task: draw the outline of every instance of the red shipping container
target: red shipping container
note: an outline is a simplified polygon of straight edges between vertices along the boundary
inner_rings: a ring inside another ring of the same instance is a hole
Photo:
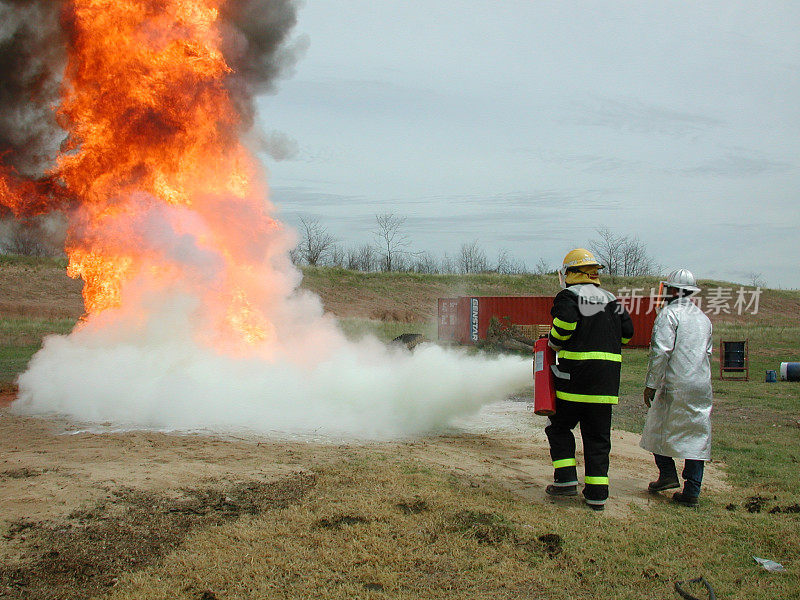
[[[492,318],[496,317],[503,326],[551,325],[552,321],[550,312],[555,296],[475,296],[458,298],[456,304],[454,329],[447,329],[445,334],[452,337],[440,338],[458,342],[462,344],[473,344],[485,338]],[[634,335],[628,347],[648,347],[656,314],[644,302],[632,302],[630,298],[619,299],[630,312],[634,327]],[[440,323],[442,315],[442,301],[447,302],[448,327],[453,327],[449,320],[453,298],[439,299]]]
[[[654,323],[657,313],[654,307],[649,301],[645,302],[640,298],[635,299],[628,297],[619,298],[620,303],[627,309],[633,322],[634,330],[634,335],[628,345],[630,347],[649,347]]]

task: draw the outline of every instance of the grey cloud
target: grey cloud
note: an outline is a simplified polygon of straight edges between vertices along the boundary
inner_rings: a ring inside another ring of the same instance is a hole
[[[274,202],[282,208],[289,208],[294,209],[298,207],[308,208],[328,208],[345,206],[366,203],[367,199],[363,197],[355,195],[339,195],[334,193],[320,192],[309,188],[301,187],[273,187],[271,196]]]
[[[563,120],[575,124],[610,128],[623,131],[680,136],[692,134],[722,126],[726,123],[719,119],[705,115],[683,111],[641,102],[628,102],[604,98],[599,98],[592,104],[584,103],[573,106],[574,116]]]
[[[581,169],[585,172],[598,172],[603,173],[616,172],[633,173],[653,170],[652,166],[642,161],[626,159],[604,155],[590,154],[559,154],[548,151],[538,151],[528,150],[529,153],[537,155],[543,162]]]
[[[268,132],[260,131],[256,134],[256,142],[259,149],[277,161],[290,160],[297,158],[299,154],[300,150],[298,142],[287,134],[281,131],[273,130]]]
[[[771,160],[763,157],[738,153],[729,153],[724,156],[706,161],[695,166],[682,169],[679,171],[687,175],[706,176],[737,177],[747,177],[770,173],[786,172],[795,166],[787,162]]]

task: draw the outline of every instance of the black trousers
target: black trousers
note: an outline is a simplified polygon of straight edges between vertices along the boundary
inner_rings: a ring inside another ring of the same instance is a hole
[[[577,471],[574,460],[575,456],[575,438],[572,430],[580,423],[584,451],[586,484],[583,493],[588,500],[603,501],[608,498],[608,485],[607,481],[611,446],[611,432],[612,404],[575,402],[556,399],[556,413],[550,417],[550,424],[544,429],[549,442],[551,457],[554,463],[554,481],[556,485],[561,484],[577,483]]]

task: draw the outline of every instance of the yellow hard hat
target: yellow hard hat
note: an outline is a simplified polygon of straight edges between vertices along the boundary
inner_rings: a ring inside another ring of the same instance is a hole
[[[598,262],[593,254],[589,250],[582,248],[576,248],[568,253],[564,258],[561,272],[564,273],[570,268],[575,268],[583,266],[595,266],[602,269],[604,267]]]

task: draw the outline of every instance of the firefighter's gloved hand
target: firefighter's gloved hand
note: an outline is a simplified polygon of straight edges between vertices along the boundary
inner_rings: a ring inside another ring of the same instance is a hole
[[[645,405],[649,408],[653,399],[654,399],[656,392],[655,388],[645,387],[643,393],[643,397]]]
[[[551,340],[548,340],[548,345],[553,351],[557,352],[562,348],[559,346],[554,345]]]

